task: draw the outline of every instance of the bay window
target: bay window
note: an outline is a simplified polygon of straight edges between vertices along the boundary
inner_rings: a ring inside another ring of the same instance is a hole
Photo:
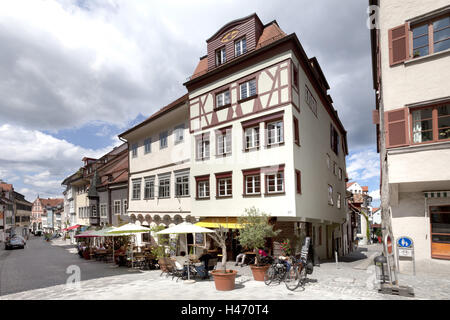
[[[450,139],[450,104],[443,105],[415,110],[411,111],[412,119],[412,131],[413,143],[436,142]]]

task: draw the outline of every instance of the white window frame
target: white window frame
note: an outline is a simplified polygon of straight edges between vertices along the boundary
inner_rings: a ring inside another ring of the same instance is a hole
[[[123,214],[126,215],[128,207],[127,199],[123,199],[122,201],[123,207]]]
[[[239,88],[240,96],[241,101],[243,99],[244,99],[258,95],[257,94],[256,83],[256,79],[253,79],[240,84]]]
[[[175,193],[176,197],[180,197],[189,196],[189,172],[182,172],[184,173],[179,173],[175,175]],[[178,186],[181,185],[181,194],[178,193]]]
[[[107,204],[105,203],[101,203],[100,206],[100,218],[107,218]]]
[[[216,66],[219,66],[225,63],[226,61],[226,47],[222,47],[222,48],[216,50],[215,54]]]
[[[231,154],[232,150],[232,129],[227,129],[226,128],[225,133],[221,131],[216,131],[216,137],[217,155],[222,155]]]
[[[160,150],[168,147],[168,131],[162,131],[164,132],[160,132],[159,136],[160,144]],[[164,144],[162,143],[165,142]]]
[[[132,158],[136,158],[138,155],[138,150],[137,152],[138,146],[138,145],[139,144],[136,143],[132,144],[131,148],[132,154]]]
[[[183,122],[183,124],[176,126],[174,130],[175,142],[174,142],[175,144],[182,143],[184,140],[184,133],[185,125]]]
[[[197,159],[199,160],[208,159],[210,156],[210,141],[209,137],[203,136],[201,138],[197,139],[196,143],[197,153]]]
[[[198,197],[199,199],[208,198],[210,197],[210,189],[209,180],[201,180],[203,181],[198,181]]]
[[[260,129],[258,124],[258,126],[256,126],[245,128],[244,132],[245,144],[245,149],[249,149],[258,148],[260,144],[260,137],[259,133]]]
[[[231,104],[231,97],[230,90],[226,90],[224,91],[219,93],[215,95],[216,103],[216,108]]]
[[[269,194],[274,193],[279,193],[284,192],[284,172],[275,172],[277,173],[272,173],[266,174],[266,186],[267,190],[265,191]],[[273,180],[274,181],[273,185],[275,189],[271,191],[269,185],[269,180]]]
[[[121,213],[121,209],[122,203],[121,205],[121,200],[114,200],[113,205],[113,209],[114,215],[120,215]]]
[[[343,172],[342,168],[339,168],[338,175],[339,180],[342,180]]]
[[[152,139],[151,137],[144,140],[144,153],[146,154],[151,153],[151,149]]]
[[[341,194],[339,193],[337,193],[337,197],[336,204],[338,209],[341,209]]]
[[[218,195],[220,197],[227,197],[232,196],[232,178],[231,176],[229,177],[221,178],[217,179],[217,181],[218,187],[217,185]],[[223,189],[224,193],[221,193],[221,186],[223,183]],[[230,191],[229,189],[230,187]]]
[[[278,120],[278,121],[267,123],[267,145],[271,145],[283,143],[284,141],[284,124],[283,120]],[[274,141],[272,143],[271,141],[274,137]],[[273,128],[270,127],[273,126]]]
[[[145,177],[144,180],[144,199],[153,199],[154,197],[155,178],[154,176],[150,177]],[[147,188],[149,191],[149,196],[147,196]],[[147,187],[147,185],[148,184],[151,186]]]
[[[170,181],[171,179],[170,175],[161,175],[163,176],[158,176],[158,198],[161,199],[165,199],[170,198]]]
[[[246,41],[246,37],[243,37],[235,41],[235,57],[239,56],[246,53],[247,51]]]
[[[333,196],[333,187],[330,185],[328,185],[328,204],[332,206],[334,205]]]
[[[137,179],[133,179],[132,182],[132,200],[140,200],[141,198],[141,178]],[[135,192],[138,193],[138,196],[135,196]],[[135,188],[135,186],[139,186],[139,188]]]
[[[245,175],[245,180],[244,178],[245,184],[245,195],[257,195],[261,194],[261,174],[248,174],[250,175]],[[259,192],[256,192],[256,178],[258,178],[259,182]],[[249,192],[248,185],[248,179],[251,178],[251,192]]]

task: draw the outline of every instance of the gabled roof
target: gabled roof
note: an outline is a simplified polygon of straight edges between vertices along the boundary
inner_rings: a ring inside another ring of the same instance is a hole
[[[1,190],[4,191],[12,191],[13,187],[13,185],[12,184],[0,183],[0,192]]]
[[[368,188],[369,190],[368,186],[362,186],[362,191],[364,192],[368,192],[369,191]]]
[[[64,199],[58,198],[51,199],[53,198],[41,199],[39,198],[43,207],[50,206],[50,207],[54,207],[64,203]]]
[[[350,182],[346,184],[346,188],[348,188],[357,182]]]
[[[165,114],[171,111],[176,109],[184,104],[188,99],[188,95],[186,92],[186,94],[177,99],[159,110],[142,122],[124,132],[120,134],[119,133],[119,138],[123,137],[128,134],[145,125],[155,120]]]
[[[262,24],[258,17],[256,13],[254,13],[245,17],[233,20],[234,21],[229,22],[223,26],[212,36],[208,39],[207,38],[206,42],[209,42],[213,40],[223,32],[228,29],[241,24],[253,18],[254,17],[259,20],[260,23]]]

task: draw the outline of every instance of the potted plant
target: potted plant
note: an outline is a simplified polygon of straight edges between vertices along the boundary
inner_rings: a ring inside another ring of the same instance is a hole
[[[259,249],[264,247],[265,242],[267,238],[276,236],[281,230],[273,231],[273,225],[269,224],[269,220],[270,216],[260,211],[254,207],[245,210],[246,215],[239,218],[239,223],[245,226],[240,230],[240,234],[238,237],[240,244],[254,251],[256,257],[254,265],[250,266],[255,280],[258,281],[264,281],[264,275],[270,265],[261,263],[261,257],[259,253]]]
[[[235,289],[235,280],[237,272],[236,270],[226,270],[227,254],[227,248],[226,246],[227,232],[221,225],[220,228],[216,229],[215,233],[207,234],[222,248],[222,268],[219,270],[215,270],[211,272],[213,276],[215,284],[216,290],[223,291],[229,291]]]
[[[156,245],[152,247],[151,252],[158,260],[158,264],[160,268],[163,272],[168,272],[168,266],[170,263],[166,260],[169,258],[170,254],[170,247],[168,251],[167,248],[169,245],[169,240],[166,238],[161,237],[163,236],[158,236],[158,241]],[[161,225],[155,227],[151,229],[151,232],[157,232],[162,230],[166,228],[165,227]]]

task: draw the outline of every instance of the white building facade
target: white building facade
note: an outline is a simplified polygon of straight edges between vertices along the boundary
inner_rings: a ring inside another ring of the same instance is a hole
[[[379,6],[379,29],[372,30],[372,54],[374,81],[374,87],[377,92],[377,111],[383,108],[384,113],[375,113],[374,119],[379,132],[379,116],[384,117],[386,138],[388,177],[381,177],[388,180],[390,192],[381,196],[389,196],[392,227],[395,238],[406,236],[412,238],[415,244],[415,252],[418,268],[425,267],[433,263],[449,265],[450,255],[450,87],[449,79],[450,69],[450,6],[448,0],[425,1],[413,0],[407,2],[399,0],[370,1],[370,3]],[[404,268],[406,262],[400,260],[400,271]]]

